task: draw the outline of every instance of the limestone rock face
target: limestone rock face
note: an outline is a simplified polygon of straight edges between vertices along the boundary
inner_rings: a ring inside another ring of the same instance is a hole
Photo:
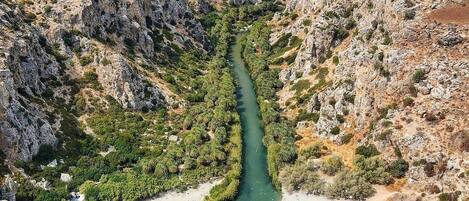
[[[58,64],[48,55],[40,44],[40,38],[37,30],[29,26],[18,26],[16,31],[10,31],[9,28],[14,27],[17,23],[21,22],[21,18],[15,17],[18,13],[4,4],[0,4],[0,94],[0,139],[2,149],[8,156],[18,158],[24,160],[30,160],[32,155],[37,152],[41,144],[49,144],[54,145],[57,140],[53,133],[53,130],[49,122],[45,120],[46,116],[40,102],[29,98],[44,95],[48,89],[47,80],[53,80],[58,70]]]
[[[115,54],[108,57],[110,64],[96,69],[99,81],[106,92],[117,100],[124,108],[151,109],[166,104],[165,97],[160,90],[153,87],[149,84],[143,81],[142,77],[135,72],[121,55]]]
[[[187,48],[196,48],[203,51],[211,48],[206,34],[185,0],[163,0],[159,1],[149,0],[60,0],[53,3],[46,1],[37,1],[19,6],[16,1],[1,1],[0,6],[0,148],[10,158],[28,161],[37,153],[41,145],[46,144],[55,146],[57,142],[57,134],[62,133],[61,127],[63,119],[56,108],[69,107],[71,111],[79,109],[73,106],[78,97],[82,100],[89,100],[89,96],[100,97],[104,108],[108,102],[102,97],[111,97],[124,108],[141,111],[153,110],[159,107],[168,107],[183,104],[168,88],[163,80],[154,74],[161,70],[163,61],[170,60]],[[86,78],[88,83],[82,90],[75,84]],[[90,101],[84,101],[83,109],[89,108]]]

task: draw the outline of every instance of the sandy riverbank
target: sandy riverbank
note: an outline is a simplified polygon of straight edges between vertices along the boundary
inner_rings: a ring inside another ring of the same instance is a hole
[[[283,189],[282,196],[282,201],[337,201],[339,200],[330,199],[325,196],[318,196],[301,192],[293,192],[289,193],[284,190]],[[367,199],[367,201],[381,201],[385,200],[390,197],[396,192],[392,192],[386,189],[384,186],[374,185],[374,186],[377,191],[373,196]],[[345,199],[341,199],[342,201]]]
[[[146,200],[149,201],[198,201],[202,201],[205,196],[208,195],[211,189],[222,181],[222,179],[217,179],[219,180],[214,180],[210,182],[199,184],[197,188],[190,189],[184,192],[168,191],[170,192],[163,193],[156,197]]]
[[[310,194],[308,194],[300,192],[294,192],[290,193],[286,192],[283,192],[282,195],[282,201],[333,201],[324,196],[318,196]]]

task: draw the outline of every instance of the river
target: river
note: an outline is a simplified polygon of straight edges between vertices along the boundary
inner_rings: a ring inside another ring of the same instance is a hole
[[[241,119],[243,146],[243,159],[242,163],[243,167],[242,176],[237,201],[275,201],[280,199],[280,195],[274,188],[268,175],[267,163],[266,159],[267,151],[262,141],[263,135],[262,123],[259,116],[259,110],[252,80],[241,56],[241,52],[240,35],[237,35],[235,44],[231,46],[231,51],[230,58],[233,70],[234,76],[237,82],[237,86],[236,95],[238,104],[237,109]]]

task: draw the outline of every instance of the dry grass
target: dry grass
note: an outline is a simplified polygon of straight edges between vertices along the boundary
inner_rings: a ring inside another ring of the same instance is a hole
[[[445,23],[465,24],[469,24],[469,6],[449,6],[449,7],[438,9],[433,11],[426,16],[428,20],[434,20],[438,22]]]
[[[335,144],[331,140],[319,138],[316,134],[312,133],[313,128],[302,128],[297,130],[298,135],[302,136],[302,139],[296,142],[297,147],[300,149],[307,147],[307,146],[312,144],[315,142],[321,141],[323,145],[327,147],[328,156],[329,155],[337,155],[341,157],[344,161],[345,165],[349,167],[352,167],[354,155],[355,146],[356,142],[353,138],[350,143],[342,145]]]

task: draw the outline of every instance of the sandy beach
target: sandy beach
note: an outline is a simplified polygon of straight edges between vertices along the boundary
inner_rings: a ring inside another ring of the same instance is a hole
[[[300,192],[294,192],[290,193],[286,192],[282,192],[282,201],[332,201],[332,199],[328,199],[328,198],[324,196],[320,196],[309,194],[304,193]]]
[[[146,200],[149,201],[199,201],[203,200],[206,195],[208,195],[211,189],[222,181],[222,179],[218,179],[207,183],[199,184],[197,188],[190,189],[184,192],[179,192],[171,191],[164,193],[163,193],[156,197]]]
[[[334,199],[330,199],[325,196],[320,196],[309,194],[307,194],[303,192],[293,192],[289,193],[284,189],[282,193],[282,201],[338,201]],[[377,192],[371,197],[366,200],[369,201],[381,201],[385,200],[393,195],[396,192],[392,192],[386,189],[384,186],[374,185],[374,189],[375,188]],[[342,200],[346,200],[344,199],[340,199],[339,201]]]

